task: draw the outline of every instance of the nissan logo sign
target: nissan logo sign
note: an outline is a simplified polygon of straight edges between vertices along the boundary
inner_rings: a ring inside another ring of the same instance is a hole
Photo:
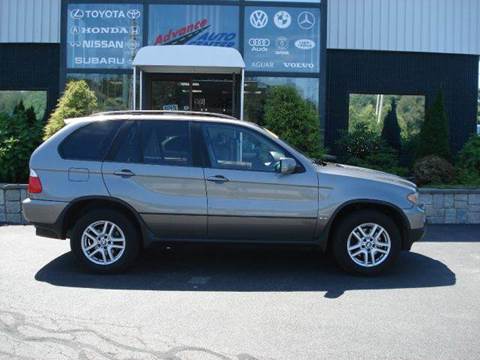
[[[315,42],[309,39],[300,39],[294,42],[296,48],[303,50],[309,50],[314,48],[315,46]]]
[[[257,47],[261,47],[265,46],[266,47],[270,46],[270,40],[266,38],[251,38],[248,40],[248,44],[253,47],[253,46]]]

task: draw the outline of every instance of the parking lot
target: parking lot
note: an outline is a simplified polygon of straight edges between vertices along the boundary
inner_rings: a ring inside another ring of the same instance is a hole
[[[425,240],[414,245],[412,253],[403,253],[396,267],[387,274],[376,278],[353,277],[340,272],[328,258],[310,249],[201,246],[156,249],[143,255],[136,267],[126,274],[111,276],[100,276],[83,273],[73,262],[67,242],[36,237],[32,226],[0,226],[0,358],[41,359],[300,359],[480,359],[480,226],[430,226]]]

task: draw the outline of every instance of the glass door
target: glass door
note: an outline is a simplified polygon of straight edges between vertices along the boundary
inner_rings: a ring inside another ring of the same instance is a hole
[[[187,78],[180,78],[176,79],[172,78],[154,78],[150,83],[150,104],[149,108],[152,110],[176,110],[187,111],[191,110],[191,98],[190,93],[191,81]]]
[[[233,81],[232,79],[201,79],[192,81],[192,96],[193,100],[192,105],[194,111],[200,111],[232,115],[233,113],[233,100],[234,96]]]
[[[232,75],[214,75],[210,74],[202,75],[163,75],[155,74],[147,77],[146,96],[144,108],[152,110],[169,110],[192,111],[208,112],[231,115],[237,115],[238,93],[237,88],[240,82],[235,79]]]

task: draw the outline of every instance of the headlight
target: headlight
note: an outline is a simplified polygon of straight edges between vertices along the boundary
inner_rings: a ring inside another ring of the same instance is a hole
[[[418,193],[416,192],[414,193],[412,193],[407,196],[407,198],[409,201],[415,205],[418,203]]]

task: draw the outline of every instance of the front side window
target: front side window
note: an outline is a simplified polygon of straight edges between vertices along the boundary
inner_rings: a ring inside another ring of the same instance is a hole
[[[188,122],[180,121],[142,121],[142,136],[143,162],[146,164],[183,166],[192,166],[192,153],[189,128]]]
[[[68,136],[61,144],[59,148],[59,152],[62,158],[76,160],[99,161],[103,160],[108,149],[118,128],[122,122],[116,120],[114,121],[100,121],[92,123],[78,129]]]
[[[272,172],[276,172],[278,166],[279,160],[285,156],[285,152],[282,148],[260,135],[248,129],[240,127],[227,125],[204,125],[203,129],[212,168],[242,170]]]

